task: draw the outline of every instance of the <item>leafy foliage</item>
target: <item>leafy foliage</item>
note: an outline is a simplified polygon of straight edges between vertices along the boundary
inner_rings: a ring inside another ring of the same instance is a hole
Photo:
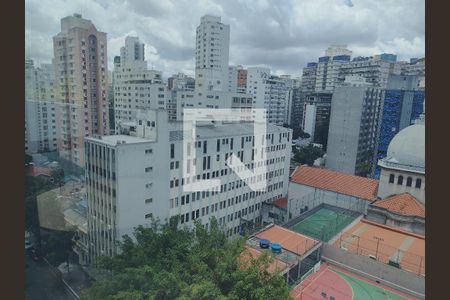
[[[305,138],[309,138],[310,136],[311,135],[305,132],[300,128],[294,128],[293,131],[293,140],[295,140],[299,138],[299,137],[303,139]]]
[[[121,253],[112,258],[108,257],[101,257],[96,262],[97,267],[105,269],[110,274],[107,278],[97,282],[83,295],[84,299],[214,299],[290,299],[288,288],[283,277],[277,273],[271,273],[267,271],[272,258],[264,254],[245,265],[239,258],[241,253],[244,249],[244,240],[240,238],[232,241],[227,240],[215,218],[211,219],[209,229],[197,222],[194,229],[178,228],[178,218],[172,218],[167,224],[161,225],[156,221],[150,228],[139,227],[134,230],[134,238],[125,235],[120,247]]]
[[[322,149],[311,144],[308,145],[308,146],[300,148],[300,150],[298,150],[294,147],[293,149],[294,153],[294,157],[293,159],[297,162],[301,164],[306,164],[310,166],[312,166],[314,162],[317,158],[321,157],[325,154],[324,153]]]

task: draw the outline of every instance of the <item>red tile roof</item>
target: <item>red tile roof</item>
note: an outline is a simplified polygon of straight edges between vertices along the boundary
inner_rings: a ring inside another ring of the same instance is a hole
[[[301,234],[277,225],[274,225],[256,234],[256,237],[260,239],[266,239],[273,243],[277,243],[281,244],[282,248],[290,251],[299,255],[302,255],[311,249],[319,243],[319,241]]]
[[[291,176],[291,182],[331,191],[364,199],[369,200],[373,200],[377,198],[378,185],[378,181],[374,179],[352,175],[326,169],[303,165],[298,167]]]
[[[396,195],[380,200],[378,200],[371,205],[383,208],[395,213],[406,216],[417,216],[425,218],[425,206],[418,200],[409,193],[401,193],[403,194]]]
[[[282,198],[278,199],[274,201],[272,201],[272,204],[276,205],[274,206],[283,207],[287,207],[288,201],[288,199],[286,198]]]

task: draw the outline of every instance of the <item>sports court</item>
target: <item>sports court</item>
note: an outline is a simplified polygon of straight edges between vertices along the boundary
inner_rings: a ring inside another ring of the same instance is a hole
[[[294,299],[299,300],[329,299],[344,300],[362,299],[383,300],[389,299],[396,300],[407,299],[405,300],[417,299],[410,296],[380,284],[374,282],[336,266],[332,266],[326,263],[322,263],[319,271],[311,275],[292,290],[291,295]]]
[[[290,229],[297,232],[314,238],[322,241],[327,242],[333,237],[340,232],[354,220],[355,220],[358,214],[348,211],[348,212],[341,210],[341,211],[328,208],[322,207],[313,214],[293,225]]]
[[[336,246],[359,255],[368,256],[384,263],[394,262],[398,263],[400,268],[421,275],[425,276],[425,236],[420,235],[409,232],[363,219],[343,233],[341,237],[335,242]]]

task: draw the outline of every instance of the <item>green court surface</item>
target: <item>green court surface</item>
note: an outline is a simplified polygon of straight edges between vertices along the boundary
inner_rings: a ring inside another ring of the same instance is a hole
[[[311,237],[317,239],[327,242],[334,236],[344,229],[347,226],[355,219],[356,219],[356,215],[342,213],[326,208],[322,208],[310,216],[289,228],[300,233]]]
[[[342,272],[334,270],[338,274],[343,278],[351,285],[353,292],[353,299],[357,300],[361,299],[384,300],[388,299],[391,300],[405,300],[407,299],[377,286],[369,283],[348,275]]]

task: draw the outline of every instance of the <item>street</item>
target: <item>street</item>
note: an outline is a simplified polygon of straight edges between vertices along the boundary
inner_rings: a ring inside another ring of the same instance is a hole
[[[27,300],[52,300],[67,299],[71,300],[76,299],[69,291],[67,291],[63,283],[52,273],[52,269],[43,261],[36,262],[31,259],[29,255],[25,254],[26,269],[25,270],[25,292]]]

